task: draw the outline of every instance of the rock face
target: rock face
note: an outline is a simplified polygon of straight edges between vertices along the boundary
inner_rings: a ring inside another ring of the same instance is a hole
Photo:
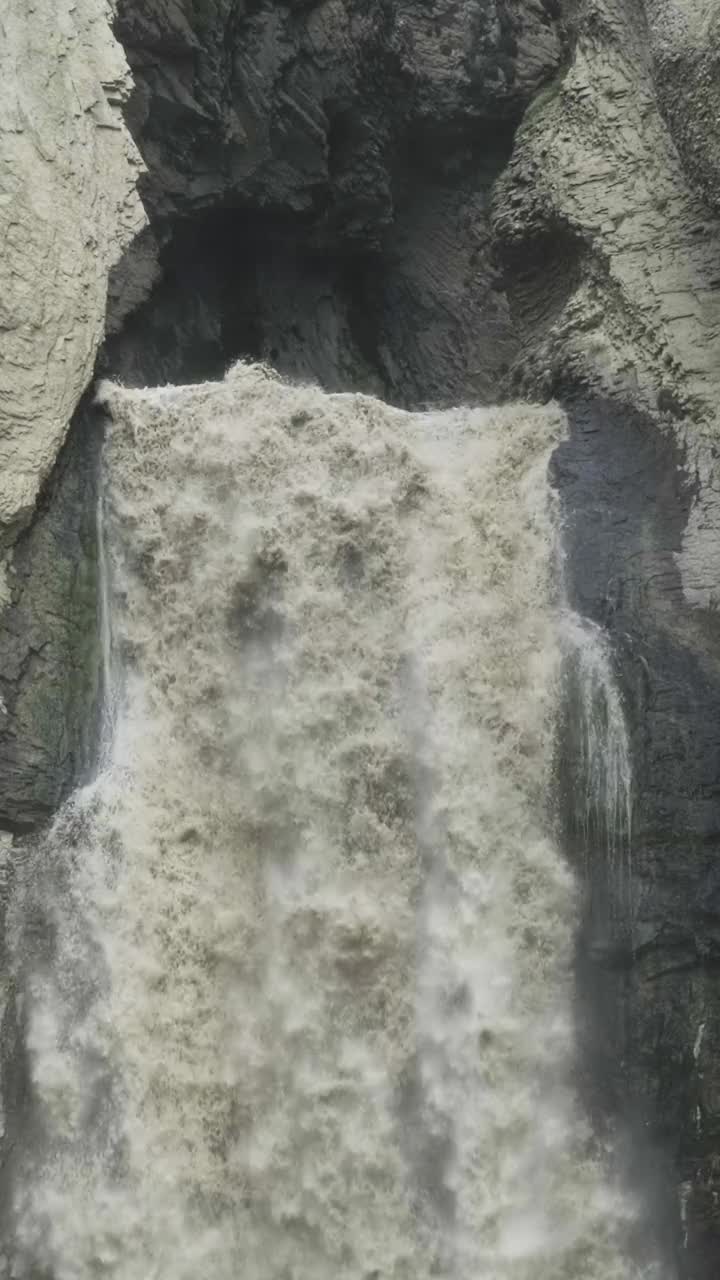
[[[149,344],[139,353],[138,332],[148,325],[153,373],[176,377],[192,349],[222,365],[241,350],[268,359],[287,373],[315,377],[331,388],[362,386],[404,404],[492,397],[516,348],[492,250],[488,200],[493,181],[507,161],[515,128],[534,92],[559,64],[564,42],[554,0],[483,0],[469,4],[421,0],[240,5],[222,0],[200,6],[122,0],[116,27],[127,49],[137,86],[128,117],[149,169],[141,190],[163,248],[164,292],[125,334],[109,363],[128,379],[145,381]],[[157,325],[160,314],[182,316],[175,348],[168,350],[168,323]]]
[[[720,849],[720,625],[720,557],[717,460],[720,353],[720,234],[713,208],[715,136],[705,126],[713,111],[712,26],[707,8],[654,3],[642,7],[611,0],[592,0],[575,11],[572,59],[564,75],[530,109],[518,133],[512,158],[495,189],[495,221],[510,305],[523,349],[513,380],[526,395],[558,394],[568,405],[574,433],[556,456],[556,477],[568,513],[569,589],[575,605],[611,632],[632,735],[635,790],[631,893],[624,898],[600,847],[591,862],[587,919],[581,946],[581,1013],[595,1079],[603,1082],[599,1106],[630,1124],[641,1178],[655,1168],[664,1222],[673,1223],[679,1274],[701,1280],[717,1275],[720,1262],[720,1113],[717,860]]]
[[[3,169],[0,232],[2,239],[2,367],[0,387],[1,435],[0,523],[6,534],[31,515],[42,482],[47,478],[78,401],[91,376],[97,349],[104,336],[107,273],[145,221],[135,187],[140,160],[122,120],[120,107],[129,87],[125,58],[109,30],[104,4],[98,0],[62,0],[56,5],[40,0],[29,6],[3,4],[1,66],[5,90],[0,107],[3,142]]]
[[[3,4],[0,9],[2,85],[0,108],[3,154],[0,202],[0,281],[0,712],[0,823],[19,830],[50,813],[71,780],[81,753],[82,721],[88,693],[84,689],[77,712],[73,708],[85,665],[82,655],[94,641],[94,603],[87,601],[87,558],[78,554],[78,539],[87,541],[87,511],[92,509],[91,490],[84,487],[85,459],[70,477],[64,462],[50,487],[57,497],[49,510],[47,485],[75,408],[90,379],[104,331],[108,272],[146,220],[134,186],[142,163],[122,119],[121,105],[129,87],[126,60],[109,27],[103,0],[38,0],[32,5]]]
[[[51,9],[39,0],[31,15],[3,9],[5,80],[19,89],[2,100],[10,167],[5,201],[3,410],[0,523],[9,557],[0,596],[0,825],[22,831],[46,817],[78,772],[92,698],[92,426],[84,409],[53,475],[49,472],[105,331],[100,371],[136,383],[206,377],[245,353],[334,389],[369,389],[402,406],[554,396],[568,409],[573,432],[553,463],[567,521],[568,591],[573,604],[611,635],[632,737],[635,786],[631,889],[620,888],[600,844],[589,859],[587,916],[579,946],[579,1017],[587,1050],[589,1098],[599,1114],[630,1130],[638,1181],[652,1188],[679,1274],[689,1280],[714,1280],[720,1266],[720,906],[716,865],[720,844],[720,527],[717,406],[720,402],[720,78],[720,22],[714,0],[220,0],[119,0],[115,25],[136,81],[125,115],[146,167],[143,172],[118,115],[127,81],[98,0]],[[580,846],[569,808],[564,816],[570,855]],[[149,227],[132,192],[136,176]]]

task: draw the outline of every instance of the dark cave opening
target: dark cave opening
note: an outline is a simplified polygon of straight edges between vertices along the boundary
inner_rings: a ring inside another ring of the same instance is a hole
[[[148,299],[128,318],[120,332],[107,340],[98,363],[98,376],[116,376],[132,386],[216,379],[237,359],[265,360],[287,376],[314,379],[330,389],[378,390],[381,377],[374,337],[383,276],[388,272],[385,255],[377,249],[328,250],[315,244],[312,223],[297,214],[232,206],[211,209],[174,224],[160,251],[161,278]],[[328,338],[334,325],[338,333],[334,345]],[[337,363],[344,364],[345,379],[341,379]]]
[[[409,121],[387,150],[376,156],[368,121],[339,110],[332,117],[328,140],[328,185],[318,187],[307,205],[261,203],[253,197],[225,198],[171,215],[151,216],[150,236],[157,240],[158,278],[143,302],[127,313],[100,353],[96,375],[116,377],[132,386],[219,378],[235,359],[264,360],[288,377],[314,381],[327,390],[363,390],[405,408],[495,402],[505,398],[505,378],[516,348],[505,291],[504,266],[497,251],[491,220],[492,188],[510,158],[518,122],[517,117]],[[110,292],[124,294],[123,275],[136,273],[131,252],[116,266]],[[361,178],[352,171],[365,142],[371,151]],[[150,276],[152,269],[147,263],[139,275]]]

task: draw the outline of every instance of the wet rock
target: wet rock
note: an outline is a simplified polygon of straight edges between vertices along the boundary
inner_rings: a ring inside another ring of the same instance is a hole
[[[358,5],[339,0],[305,4],[161,4],[154,0],[123,0],[117,22],[137,83],[127,116],[149,170],[141,188],[159,241],[164,279],[153,300],[110,350],[107,367],[134,381],[176,376],[182,367],[199,377],[194,349],[219,372],[239,353],[264,358],[290,376],[311,377],[332,390],[359,386],[402,404],[494,399],[516,347],[493,253],[489,222],[490,188],[509,156],[514,131],[533,92],[555,71],[563,53],[563,32],[554,3],[480,0],[470,5],[379,1]]]
[[[568,520],[568,582],[575,605],[611,635],[631,733],[634,776],[631,893],[624,898],[602,841],[588,853],[571,833],[587,884],[588,906],[579,952],[579,1007],[596,1114],[622,1119],[639,1184],[653,1188],[655,1221],[665,1223],[666,1243],[681,1276],[709,1280],[720,1264],[720,1214],[717,1197],[717,1074],[714,1065],[718,1001],[714,869],[719,850],[720,676],[717,406],[720,401],[720,228],[715,214],[717,129],[711,68],[718,53],[717,25],[709,5],[690,8],[659,0],[636,6],[616,0],[588,0],[574,8],[569,64],[531,106],[516,136],[512,158],[494,190],[494,225],[521,354],[510,376],[514,386],[528,396],[558,395],[569,407],[573,434],[556,456],[555,476]],[[702,1025],[701,1052],[693,1052]]]
[[[87,410],[79,415],[41,496],[32,524],[21,534],[13,550],[11,566],[5,574],[3,608],[0,617],[0,828],[16,832],[28,831],[47,820],[90,764],[95,737],[99,671],[96,522],[98,455],[102,432]]]
[[[146,220],[134,186],[142,163],[122,119],[122,104],[130,88],[125,56],[109,29],[104,5],[95,0],[56,4],[41,0],[31,6],[11,6],[3,17],[1,122],[3,142],[3,192],[0,204],[0,284],[0,547],[7,547],[16,531],[31,518],[39,490],[51,471],[74,410],[92,374],[97,349],[103,339],[108,272]]]

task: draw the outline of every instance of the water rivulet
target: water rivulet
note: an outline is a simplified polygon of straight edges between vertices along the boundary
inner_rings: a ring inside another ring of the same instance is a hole
[[[557,532],[546,477],[548,455],[564,427],[559,412],[525,406],[410,416],[363,397],[286,386],[261,368],[237,367],[222,385],[103,393],[113,420],[106,451],[107,625],[107,736],[98,777],[72,799],[19,875],[10,912],[11,944],[24,1010],[31,1090],[26,1149],[14,1162],[9,1259],[14,1276],[127,1280],[610,1280],[635,1274],[622,1247],[631,1206],[608,1182],[573,1095],[570,969],[577,904],[574,883],[553,839],[549,796],[563,627],[553,585]]]

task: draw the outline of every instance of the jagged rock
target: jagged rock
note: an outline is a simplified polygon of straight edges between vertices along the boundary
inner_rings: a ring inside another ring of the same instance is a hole
[[[466,136],[472,124],[517,120],[535,90],[556,67],[561,51],[557,0],[479,0],[464,6],[445,0],[381,0],[235,4],[228,0],[120,0],[116,29],[127,51],[137,85],[128,116],[149,170],[142,191],[152,217],[181,216],[226,201],[313,215],[317,242],[375,239],[393,216],[395,189],[420,124],[434,137],[454,127]]]
[[[588,911],[580,949],[580,1013],[600,1108],[629,1126],[641,1184],[657,1176],[656,1194],[681,1276],[709,1280],[720,1266],[720,1072],[718,1068],[718,922],[715,885],[720,839],[720,560],[717,451],[720,376],[720,229],[711,204],[716,194],[716,84],[709,72],[719,55],[717,23],[708,5],[689,6],[650,0],[642,7],[619,0],[585,0],[574,8],[571,61],[561,76],[535,100],[518,132],[512,158],[495,191],[495,225],[512,315],[520,332],[521,352],[513,383],[527,395],[559,394],[571,407],[572,440],[558,451],[555,471],[567,515],[569,590],[573,604],[607,628],[613,638],[632,736],[635,780],[631,893],[626,894],[604,848],[596,847],[588,874]]]
[[[50,472],[75,407],[92,374],[96,351],[103,337],[108,272],[145,221],[134,187],[141,162],[122,120],[121,106],[128,89],[127,67],[122,51],[110,33],[104,0],[53,3],[37,0],[29,5],[4,4],[2,16],[1,78],[5,87],[0,107],[3,142],[3,197],[0,206],[2,253],[0,411],[2,418],[0,465],[0,523],[6,546],[9,534],[31,516],[40,487]]]
[[[56,4],[37,0],[29,5],[2,5],[0,125],[3,139],[3,172],[0,205],[0,300],[0,548],[4,554],[0,567],[0,824],[22,829],[48,816],[73,778],[81,754],[87,696],[74,697],[93,676],[82,667],[95,635],[95,599],[87,580],[92,574],[92,539],[86,531],[93,491],[86,460],[73,451],[73,478],[56,460],[80,396],[88,384],[104,332],[108,273],[146,220],[134,186],[142,163],[122,119],[121,107],[129,86],[126,60],[110,29],[104,0],[78,0]]]
[[[646,8],[654,69],[654,82],[660,106],[678,150],[681,163],[716,211],[720,200],[720,131],[717,126],[720,113],[720,83],[718,79],[718,67],[720,60],[720,14],[713,0],[701,0],[691,5],[672,0],[647,0]]]
[[[41,495],[32,523],[16,539],[4,581],[4,606],[0,619],[0,829],[25,832],[50,818],[68,791],[90,765],[95,732],[99,663],[96,520],[98,455],[102,432],[88,409],[77,415],[47,488]]]
[[[555,0],[477,0],[473,4],[332,0],[307,4],[171,4],[150,0],[121,0],[117,29],[125,43],[137,85],[128,115],[149,171],[141,189],[163,247],[165,280],[155,306],[113,347],[107,366],[133,381],[176,376],[185,359],[157,330],[161,306],[167,314],[166,332],[178,326],[180,351],[202,350],[220,369],[240,351],[267,359],[288,374],[316,377],[328,387],[362,386],[403,404],[493,398],[516,348],[493,256],[488,216],[491,183],[507,160],[515,128],[536,88],[556,70],[564,50]],[[213,299],[209,312],[190,314],[197,293]]]

